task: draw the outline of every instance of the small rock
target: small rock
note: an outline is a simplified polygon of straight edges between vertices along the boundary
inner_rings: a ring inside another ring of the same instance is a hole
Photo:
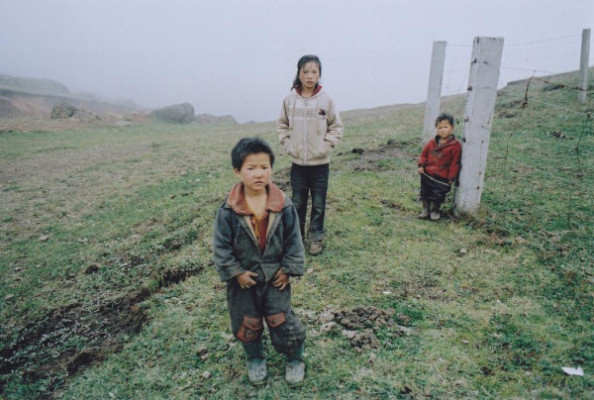
[[[8,294],[10,295],[6,295],[4,298],[5,301],[7,301],[15,297],[14,296],[13,294]]]
[[[208,350],[206,346],[200,346],[197,350],[197,355],[201,355],[200,356],[204,355],[208,353]]]
[[[88,266],[85,271],[85,274],[90,274],[98,272],[99,268],[97,264],[92,264]]]
[[[39,241],[44,242],[45,242],[49,240],[49,236],[47,235],[43,235],[39,237]]]
[[[409,336],[411,335],[413,330],[410,328],[402,326],[398,326],[396,332],[398,336]]]
[[[462,248],[459,250],[459,254],[462,255],[466,255],[468,251],[467,250],[466,248]]]
[[[322,324],[320,328],[320,332],[324,333],[332,331],[332,329],[336,326],[337,326],[336,322],[332,321],[330,322],[329,322]]]
[[[348,330],[344,330],[343,329],[342,334],[350,340],[351,339],[355,338],[355,337],[357,333],[356,331]]]
[[[322,323],[326,323],[332,321],[334,318],[334,313],[330,310],[324,310],[319,314],[318,319],[318,321]]]
[[[211,373],[210,371],[206,371],[202,373],[201,376],[204,379],[209,379],[211,377]]]

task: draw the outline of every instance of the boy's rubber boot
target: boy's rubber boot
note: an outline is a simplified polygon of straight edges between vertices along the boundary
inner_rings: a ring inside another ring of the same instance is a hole
[[[423,200],[422,202],[423,208],[421,212],[422,213],[419,213],[417,217],[421,219],[425,219],[429,217],[430,213],[430,202],[428,201]]]
[[[248,377],[251,384],[255,386],[259,386],[265,384],[268,378],[266,360],[263,355],[263,346],[261,340],[247,343],[242,342],[247,359]]]
[[[434,221],[436,221],[440,219],[440,203],[432,202],[431,204],[430,215],[430,219]]]
[[[305,364],[303,360],[303,355],[304,347],[303,342],[294,354],[290,355],[287,355],[286,376],[285,375],[286,381],[289,387],[298,387],[302,385],[304,377],[305,368]]]

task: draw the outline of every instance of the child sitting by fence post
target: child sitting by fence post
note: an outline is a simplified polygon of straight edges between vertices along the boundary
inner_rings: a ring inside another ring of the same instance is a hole
[[[422,151],[418,161],[418,171],[421,176],[421,185],[420,198],[423,205],[423,209],[418,217],[424,219],[429,217],[432,220],[440,220],[440,207],[443,202],[452,185],[457,179],[460,168],[461,152],[462,150],[461,145],[454,135],[454,119],[450,114],[442,113],[436,118],[436,136],[427,142]]]

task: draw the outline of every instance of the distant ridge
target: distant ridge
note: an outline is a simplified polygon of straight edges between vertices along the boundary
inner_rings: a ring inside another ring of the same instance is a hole
[[[18,118],[49,116],[54,106],[65,102],[77,108],[100,115],[110,113],[122,115],[137,111],[139,107],[130,100],[112,100],[102,99],[97,96],[86,93],[72,92],[65,84],[49,79],[38,79],[17,77],[4,74],[0,74],[0,101],[2,105],[0,109],[0,118]]]
[[[62,96],[67,96],[72,95],[70,91],[64,84],[48,79],[39,79],[23,78],[0,74],[0,89],[1,89],[30,94]]]

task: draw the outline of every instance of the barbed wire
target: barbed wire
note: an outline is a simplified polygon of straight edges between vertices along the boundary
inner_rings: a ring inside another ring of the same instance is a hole
[[[506,83],[526,79],[522,76],[521,71],[528,72],[532,75],[549,75],[560,74],[573,69],[574,61],[576,65],[580,55],[580,47],[575,39],[581,37],[581,32],[571,34],[561,35],[530,41],[505,43],[503,51],[500,79],[502,88]],[[469,74],[462,75],[463,65],[467,67],[471,60],[471,53],[467,50],[472,48],[473,44],[447,43],[447,54],[444,78],[444,92],[448,95],[464,92]],[[557,66],[553,69],[546,66]],[[534,53],[529,49],[534,48]],[[537,62],[533,62],[536,57]]]
[[[557,41],[572,38],[581,37],[581,34],[569,34],[571,35],[566,35],[545,39],[532,41],[528,42],[520,43],[512,43],[510,44],[506,43],[505,46],[510,47],[518,47],[533,46],[538,44],[549,43],[555,41]]]
[[[502,64],[501,69],[516,70],[531,72],[535,73],[539,72],[537,73],[555,74],[559,72],[533,69],[530,68],[514,67],[507,66]]]
[[[519,43],[505,43],[505,47],[518,47],[533,46],[539,44],[548,43],[568,39],[579,37],[582,35],[580,34],[570,34],[566,35],[549,38],[527,42]],[[446,47],[457,48],[472,48],[472,45],[456,43],[457,44],[451,44],[448,42]]]

